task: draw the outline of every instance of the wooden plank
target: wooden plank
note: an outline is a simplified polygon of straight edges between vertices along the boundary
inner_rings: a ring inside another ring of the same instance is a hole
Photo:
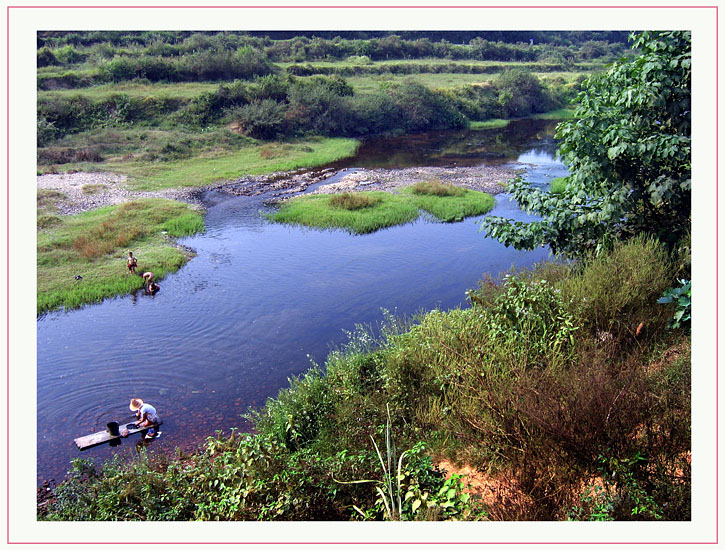
[[[105,443],[116,440],[123,439],[123,436],[119,435],[112,435],[106,430],[101,431],[74,439],[75,443],[80,450],[84,450]],[[136,433],[148,431],[147,430],[152,427],[159,427],[163,422],[155,423],[141,427],[135,426],[135,422],[121,423],[119,421],[119,430],[123,431],[124,428],[128,429],[128,436],[132,435]]]

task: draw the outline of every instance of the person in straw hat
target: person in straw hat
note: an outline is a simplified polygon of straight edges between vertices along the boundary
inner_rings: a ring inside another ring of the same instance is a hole
[[[140,398],[131,399],[129,407],[131,411],[135,412],[138,419],[135,424],[141,427],[148,426],[160,422],[160,419],[155,408],[148,403],[144,403]],[[152,426],[149,430],[146,436],[147,439],[152,439],[161,433],[157,428]]]

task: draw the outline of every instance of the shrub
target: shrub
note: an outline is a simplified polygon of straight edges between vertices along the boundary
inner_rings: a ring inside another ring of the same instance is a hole
[[[378,196],[372,196],[368,194],[344,192],[344,193],[332,195],[329,200],[330,206],[347,210],[357,210],[374,206],[382,202],[382,198]]]
[[[552,108],[552,102],[544,87],[535,75],[527,71],[518,68],[505,70],[499,77],[495,84],[499,94],[498,100],[507,117],[520,117],[535,113],[544,112]]]
[[[425,195],[432,195],[440,197],[453,196],[461,196],[465,194],[465,190],[452,184],[442,184],[439,179],[432,179],[434,180],[420,181],[413,185],[411,189],[414,194]]]
[[[289,387],[280,391],[277,397],[268,399],[262,412],[251,411],[247,416],[259,431],[285,443],[288,449],[293,450],[300,449],[320,436],[320,432],[329,424],[329,416],[334,406],[333,397],[321,370],[316,365],[300,377],[291,378]]]
[[[545,280],[526,282],[514,276],[507,275],[504,280],[504,290],[497,298],[492,307],[484,311],[483,322],[487,329],[489,338],[496,342],[505,341],[505,348],[516,350],[517,360],[523,365],[542,366],[542,360],[550,364],[558,362],[570,356],[568,352],[574,344],[574,333],[577,329],[572,315],[566,309],[560,292]]]
[[[57,60],[64,64],[75,64],[84,61],[86,56],[78,51],[70,45],[63,46],[65,47],[57,49],[53,52]]]
[[[651,331],[662,330],[667,322],[668,313],[656,303],[670,285],[670,275],[672,268],[665,247],[652,238],[640,237],[615,247],[608,255],[600,258],[593,257],[580,261],[580,272],[561,284],[562,295],[576,319],[577,324],[590,333],[619,340],[625,337],[634,337],[638,326],[642,323]]]
[[[271,139],[284,132],[287,125],[285,116],[286,112],[286,107],[271,99],[266,99],[259,101],[255,101],[232,110],[229,116],[235,120],[245,135],[259,139]]]
[[[45,47],[38,50],[36,58],[37,60],[37,67],[42,67],[59,64],[58,60],[50,48]]]

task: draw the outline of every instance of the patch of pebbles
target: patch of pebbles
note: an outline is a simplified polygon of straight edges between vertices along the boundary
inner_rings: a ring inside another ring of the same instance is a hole
[[[438,180],[444,184],[451,184],[461,187],[493,194],[504,192],[506,188],[501,184],[518,175],[516,170],[507,167],[487,166],[476,166],[474,167],[421,167],[398,169],[356,169],[336,182],[318,187],[312,193],[322,193],[326,194],[367,190],[378,190],[395,192],[398,188],[409,186],[421,181]]]
[[[127,179],[125,175],[97,172],[77,172],[60,174],[46,174],[37,176],[37,190],[52,190],[62,193],[63,197],[54,202],[58,215],[72,215],[106,206],[127,202],[134,199],[146,197],[158,197],[187,202],[197,206],[202,206],[199,198],[200,192],[199,188],[179,189],[170,189],[152,192],[128,190],[126,186]]]

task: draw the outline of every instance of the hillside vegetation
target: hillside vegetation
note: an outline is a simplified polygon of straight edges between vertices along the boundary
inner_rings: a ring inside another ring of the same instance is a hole
[[[261,155],[265,140],[296,140],[304,147],[311,136],[362,138],[372,135],[464,127],[472,121],[511,118],[546,112],[567,105],[584,78],[624,52],[624,40],[615,33],[573,33],[557,36],[551,43],[509,42],[472,36],[465,45],[433,40],[424,35],[405,38],[393,33],[371,38],[305,37],[279,40],[248,33],[119,32],[43,33],[38,36],[38,171],[47,172],[74,170],[109,170],[130,175],[138,182],[144,182],[147,171],[165,172],[164,163],[209,157],[236,157],[233,178],[252,172],[253,158]],[[340,159],[338,151],[324,149],[305,163],[306,168]],[[165,178],[173,184],[199,185],[207,181],[170,174]],[[269,171],[290,169],[283,165],[265,168]]]

